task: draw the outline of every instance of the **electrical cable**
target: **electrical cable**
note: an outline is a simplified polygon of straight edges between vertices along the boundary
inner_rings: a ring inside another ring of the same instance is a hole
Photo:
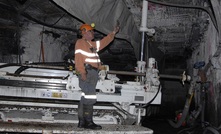
[[[30,15],[24,12],[21,12],[21,15],[26,18],[32,21],[34,21],[34,22],[39,24],[42,25],[52,28],[63,30],[76,32],[77,34],[78,30],[77,29],[67,28],[69,27],[58,26],[54,26],[50,24],[45,23],[34,18]],[[13,6],[8,6],[1,3],[0,2],[0,7],[9,11],[18,12]]]
[[[75,32],[78,32],[78,30],[66,27],[60,26],[54,26],[43,22],[36,19],[32,17],[28,14],[26,13],[24,13],[20,14],[30,20],[42,25],[52,28],[63,30]]]
[[[163,5],[168,6],[182,8],[188,8],[199,9],[204,11],[208,13],[213,23],[215,28],[216,28],[217,31],[220,31],[218,29],[218,25],[214,15],[209,9],[208,7],[197,6],[187,5],[174,4],[163,2],[162,2],[155,0],[146,0],[152,3]]]
[[[65,15],[67,13],[63,14],[54,24],[50,25],[53,26],[59,22]]]

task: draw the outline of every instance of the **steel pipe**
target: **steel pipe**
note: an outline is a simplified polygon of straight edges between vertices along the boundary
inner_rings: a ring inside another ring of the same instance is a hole
[[[111,74],[115,74],[122,75],[126,75],[139,76],[145,76],[145,73],[132,72],[122,71],[109,71],[106,73]]]
[[[183,76],[182,78],[182,75],[178,76],[176,75],[171,75],[163,74],[158,75],[161,77],[159,78],[172,79],[182,80]]]
[[[138,76],[146,76],[146,74],[144,73],[133,72],[121,71],[113,71],[111,70],[106,73],[111,74],[125,75]],[[182,78],[182,75],[178,76],[174,75],[160,74],[159,73],[159,78],[171,79],[182,80],[183,76]]]

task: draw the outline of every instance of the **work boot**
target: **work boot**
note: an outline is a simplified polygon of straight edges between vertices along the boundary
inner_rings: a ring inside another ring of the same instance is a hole
[[[85,126],[85,121],[83,113],[84,113],[83,110],[84,110],[83,105],[84,104],[80,101],[78,105],[78,120],[79,118],[78,127],[80,128],[84,128]]]
[[[84,128],[95,130],[99,130],[103,128],[101,126],[94,123],[93,120],[93,105],[84,105],[84,112],[85,124]]]
[[[84,119],[79,119],[78,126],[78,128],[85,128],[85,123]]]
[[[84,128],[95,130],[99,130],[103,128],[101,126],[96,124],[92,121],[91,121],[86,123]]]

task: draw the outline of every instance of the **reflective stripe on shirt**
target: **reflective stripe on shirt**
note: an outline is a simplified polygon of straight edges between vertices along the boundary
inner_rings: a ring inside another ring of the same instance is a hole
[[[85,97],[83,98],[90,99],[97,99],[97,96],[95,95],[85,95],[85,93],[83,93],[80,95]]]
[[[100,41],[96,41],[97,53],[100,49]]]
[[[97,63],[101,62],[100,59],[95,59],[87,58],[86,57],[85,62],[93,63]]]
[[[79,53],[88,57],[98,57],[98,54],[96,53],[91,53],[84,51],[80,49],[76,49],[78,50],[75,50],[75,54]]]

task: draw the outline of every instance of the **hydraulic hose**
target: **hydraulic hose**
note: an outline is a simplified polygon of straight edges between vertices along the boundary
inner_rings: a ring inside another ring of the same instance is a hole
[[[0,64],[0,68],[3,68],[13,66],[21,66],[21,64],[13,63],[9,63],[1,65]]]
[[[185,104],[182,114],[182,116],[180,120],[176,123],[175,123],[171,120],[169,120],[169,124],[173,127],[175,128],[179,128],[182,124],[186,118],[188,114],[190,105],[191,103],[193,92],[193,86],[194,88],[195,81],[192,81],[189,89],[187,98]]]
[[[44,63],[41,62],[37,63],[25,64],[9,63],[1,65],[0,64],[0,68],[4,68],[12,66],[21,66],[15,71],[15,75],[16,73],[17,75],[24,71],[25,70],[29,68],[38,68],[53,69],[64,70],[64,67],[60,67],[60,66],[64,66],[66,64],[63,62],[48,62]]]
[[[212,132],[214,134],[220,134],[215,128],[211,127],[206,127],[203,133],[203,134],[207,134],[208,131]]]
[[[123,109],[123,108],[119,106],[120,105],[116,103],[112,103],[114,106],[122,112],[124,113],[122,114],[124,114],[131,118],[134,118],[135,116],[131,114],[127,111]]]
[[[158,90],[154,97],[146,104],[143,106],[142,105],[143,108],[148,106],[154,101],[158,94],[161,89],[161,86],[159,86]]]
[[[59,67],[58,65],[60,65],[64,66],[64,62],[47,62],[45,63],[40,62],[36,63],[26,64],[21,65],[21,67],[16,70],[15,73],[16,74],[18,75],[19,74],[25,70],[29,68],[37,68],[52,69],[56,69],[63,70],[64,68],[63,67]],[[58,67],[54,66],[57,65]]]

